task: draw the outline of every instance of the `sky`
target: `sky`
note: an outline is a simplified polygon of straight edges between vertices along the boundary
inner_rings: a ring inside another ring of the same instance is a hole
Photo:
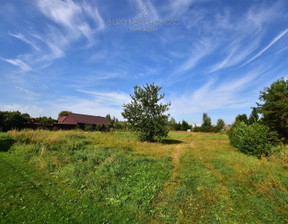
[[[122,105],[130,102],[134,85],[142,86],[148,83],[154,83],[162,87],[161,93],[165,93],[165,102],[171,102],[169,113],[178,121],[186,120],[191,124],[202,124],[202,113],[207,112],[215,124],[220,117],[227,123],[232,123],[236,115],[244,113],[250,114],[251,110],[259,100],[260,91],[281,77],[288,78],[288,0],[232,0],[112,0],[0,0],[0,111],[18,111],[29,114],[34,117],[49,116],[56,118],[60,111],[67,110],[78,113],[103,116],[110,114],[121,119]]]

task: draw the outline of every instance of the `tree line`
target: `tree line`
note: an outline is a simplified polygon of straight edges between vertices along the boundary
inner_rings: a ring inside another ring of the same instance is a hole
[[[212,123],[211,119],[208,115],[207,113],[203,113],[202,120],[202,125],[200,126],[195,125],[195,126],[192,125],[187,122],[188,121],[182,120],[183,121],[177,123],[175,119],[172,116],[171,119],[170,119],[168,124],[169,126],[169,130],[176,131],[185,131],[190,130],[196,132],[213,132],[218,133],[224,130],[225,124],[224,120],[220,118],[219,120],[218,118],[216,125],[212,125]]]
[[[43,116],[44,117],[39,117],[33,118],[27,113],[22,113],[18,111],[8,112],[10,111],[0,111],[0,131],[8,131],[14,129],[19,130],[27,128],[48,127],[52,125],[57,121],[53,119],[54,118]]]

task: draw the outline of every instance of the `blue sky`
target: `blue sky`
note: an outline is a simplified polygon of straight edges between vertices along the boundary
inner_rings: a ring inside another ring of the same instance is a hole
[[[171,101],[170,114],[178,121],[184,119],[190,123],[201,124],[203,112],[207,112],[214,124],[221,117],[228,123],[233,122],[235,116],[241,113],[248,113],[258,100],[259,92],[276,80],[288,76],[288,1],[232,0],[170,0],[166,1],[154,0],[74,0],[15,0],[0,0],[0,110],[28,112],[32,116],[50,116],[57,118],[58,113],[63,110],[69,110],[73,112],[104,116],[109,113],[121,119],[122,104],[130,101],[129,94],[133,93],[133,86],[153,82],[163,87],[166,101]]]

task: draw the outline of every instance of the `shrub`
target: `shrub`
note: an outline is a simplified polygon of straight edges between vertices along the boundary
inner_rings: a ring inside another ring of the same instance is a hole
[[[232,127],[230,131],[229,130],[229,135],[230,143],[240,151],[246,154],[256,156],[260,158],[263,154],[267,156],[272,152],[272,149],[276,142],[276,135],[274,132],[270,132],[268,127],[264,125],[258,123],[254,123],[249,126],[243,122],[236,122]]]

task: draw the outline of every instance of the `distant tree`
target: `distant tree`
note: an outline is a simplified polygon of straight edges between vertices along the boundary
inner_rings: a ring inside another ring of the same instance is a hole
[[[259,118],[259,116],[257,112],[257,110],[254,106],[252,109],[252,111],[250,115],[248,120],[248,124],[251,125],[256,122],[258,122]]]
[[[165,104],[161,103],[165,95],[166,94],[158,94],[162,87],[155,85],[152,83],[142,87],[136,85],[134,88],[134,95],[130,95],[133,100],[129,103],[123,105],[124,109],[124,112],[122,112],[122,116],[127,120],[127,123],[130,129],[138,133],[140,140],[145,141],[150,141],[160,140],[168,135],[168,119],[169,115],[164,114],[169,110],[170,103]]]
[[[124,122],[119,121],[114,115],[112,118],[110,114],[108,114],[107,113],[106,118],[110,123],[111,125],[111,127],[107,128],[106,126],[105,130],[110,130],[110,128],[114,128],[111,130],[123,130],[125,129],[124,124]]]
[[[217,123],[214,129],[215,132],[217,133],[223,131],[224,127],[225,127],[225,123],[223,119],[219,118],[221,119],[218,119]]]
[[[168,123],[169,127],[169,130],[175,131],[176,129],[177,124],[176,120],[172,117],[171,117]]]
[[[40,122],[41,126],[45,128],[45,127],[49,127],[51,126],[56,122],[53,118],[44,116],[45,117],[41,117],[40,120]]]
[[[190,126],[189,123],[184,120],[182,120],[181,129],[183,131],[187,131],[187,130],[192,128],[191,124]]]
[[[261,121],[262,119],[263,124],[267,125],[271,130],[277,132],[282,141],[288,142],[288,81],[283,78],[272,83],[270,87],[266,87],[263,91],[260,92],[260,98],[261,103],[257,103],[257,109],[259,113],[263,115]]]
[[[243,123],[248,124],[248,119],[247,114],[240,114],[236,116],[235,121],[236,122],[245,122]]]
[[[194,132],[201,132],[202,131],[201,126],[197,126],[196,123],[193,129]]]
[[[71,113],[73,112],[70,111],[61,111],[58,115],[58,121],[61,117],[66,116],[67,116]]]
[[[212,131],[213,126],[212,125],[211,119],[208,115],[207,113],[203,113],[203,117],[202,118],[203,122],[201,126],[201,131],[206,132],[208,132]]]

